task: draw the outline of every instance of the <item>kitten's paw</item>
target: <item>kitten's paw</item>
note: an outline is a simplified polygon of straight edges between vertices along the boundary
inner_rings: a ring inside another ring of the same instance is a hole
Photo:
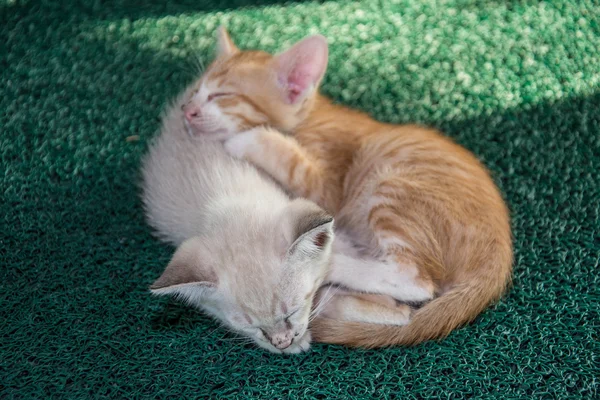
[[[289,347],[283,350],[283,353],[288,354],[297,354],[308,351],[310,348],[312,337],[310,331],[307,330],[305,334],[299,339],[294,341],[294,343]]]
[[[243,159],[254,147],[258,146],[259,141],[259,137],[263,129],[262,126],[258,128],[254,128],[250,130],[242,132],[225,141],[224,146],[227,153],[234,157],[239,159]]]

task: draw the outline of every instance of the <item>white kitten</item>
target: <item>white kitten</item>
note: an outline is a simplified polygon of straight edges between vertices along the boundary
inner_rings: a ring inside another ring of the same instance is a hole
[[[171,261],[150,289],[156,295],[174,295],[212,315],[232,329],[253,339],[260,346],[274,352],[297,353],[308,349],[310,345],[308,326],[314,295],[328,271],[333,235],[333,219],[314,203],[301,199],[292,200],[271,181],[247,163],[233,159],[225,153],[222,144],[188,136],[181,107],[191,92],[189,88],[166,112],[159,137],[155,140],[143,162],[143,199],[149,223],[155,228],[160,238],[178,247]]]

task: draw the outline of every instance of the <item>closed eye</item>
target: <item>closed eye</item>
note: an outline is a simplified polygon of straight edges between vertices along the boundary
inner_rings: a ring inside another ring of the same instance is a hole
[[[294,312],[289,313],[284,317],[284,321],[287,322],[289,321],[289,317],[290,318],[300,310],[301,309],[297,309],[293,311]]]
[[[213,93],[209,94],[207,98],[207,102],[210,102],[216,98],[225,96],[232,95],[232,93],[228,93],[222,92],[224,93]]]

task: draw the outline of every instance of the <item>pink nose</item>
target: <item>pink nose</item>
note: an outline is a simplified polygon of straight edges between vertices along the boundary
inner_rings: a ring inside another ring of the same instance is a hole
[[[192,121],[194,119],[199,117],[201,113],[199,108],[198,108],[194,106],[189,106],[189,105],[184,107],[184,113],[185,117],[188,121]]]
[[[286,348],[290,346],[291,345],[293,341],[293,337],[290,336],[292,335],[282,334],[277,334],[270,338],[272,343],[274,347],[281,350]]]
[[[278,344],[273,343],[274,346],[278,349],[282,350],[288,348],[292,343],[292,339],[287,339],[287,340],[280,342],[276,343]]]

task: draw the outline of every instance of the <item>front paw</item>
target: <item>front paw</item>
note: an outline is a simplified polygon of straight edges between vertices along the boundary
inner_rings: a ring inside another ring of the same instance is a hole
[[[305,334],[299,339],[294,341],[291,346],[283,350],[283,354],[297,354],[308,351],[310,348],[312,337],[310,331],[307,330]]]
[[[225,141],[224,145],[226,152],[235,158],[244,159],[253,149],[254,151],[259,144],[259,137],[263,128],[256,128],[242,132]]]

